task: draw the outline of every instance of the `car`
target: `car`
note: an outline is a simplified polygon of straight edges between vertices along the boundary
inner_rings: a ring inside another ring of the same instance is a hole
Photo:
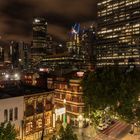
[[[103,130],[107,128],[108,126],[108,124],[106,123],[100,123],[97,127],[98,130]]]
[[[105,121],[105,123],[110,124],[112,123],[112,120],[109,118],[108,117]]]

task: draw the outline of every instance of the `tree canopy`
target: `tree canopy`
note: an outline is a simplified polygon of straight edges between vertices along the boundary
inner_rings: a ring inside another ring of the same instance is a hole
[[[140,113],[138,113],[139,107],[139,101],[138,101],[140,90],[140,71],[136,69],[127,69],[123,70],[118,68],[119,67],[109,68],[111,67],[108,67],[104,68],[95,70],[97,71],[91,72],[87,72],[84,77],[82,83],[83,90],[84,94],[83,95],[86,107],[87,109],[90,105],[90,109],[94,112],[98,111],[96,110],[101,110],[105,111],[106,108],[110,108],[110,113],[115,114],[116,114],[122,119],[126,121],[131,122],[135,120],[136,118],[140,121]]]
[[[14,124],[13,126],[10,122],[8,123],[1,123],[0,126],[0,140],[16,140],[16,135],[17,137],[16,129],[15,131]]]
[[[77,137],[76,133],[75,135],[70,125],[67,125],[65,129],[62,127],[61,126],[60,133],[60,140],[78,140]]]

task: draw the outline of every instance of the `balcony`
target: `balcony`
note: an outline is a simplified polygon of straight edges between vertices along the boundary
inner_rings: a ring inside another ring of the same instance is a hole
[[[66,111],[67,113],[72,114],[78,116],[81,114],[79,112],[75,112],[67,110]]]
[[[84,106],[84,103],[82,102],[77,102],[79,101],[76,102],[71,100],[67,100],[66,98],[66,104],[72,104],[78,106]],[[58,102],[63,104],[63,100],[65,99],[55,98],[55,102]]]
[[[34,107],[32,106],[34,105],[29,105],[27,106],[26,107],[26,111],[24,113],[25,116],[28,117],[33,116],[35,111]]]

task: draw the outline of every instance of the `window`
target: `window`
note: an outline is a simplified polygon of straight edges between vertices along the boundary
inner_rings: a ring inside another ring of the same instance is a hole
[[[13,121],[13,109],[10,109],[9,112],[9,120],[12,121]]]
[[[16,107],[14,111],[14,119],[17,120],[18,118],[18,108]]]
[[[8,112],[6,108],[4,111],[4,121],[7,122],[8,120]]]

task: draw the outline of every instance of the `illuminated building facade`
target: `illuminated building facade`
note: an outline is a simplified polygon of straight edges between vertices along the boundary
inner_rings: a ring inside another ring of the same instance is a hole
[[[79,32],[80,34],[80,24],[75,24],[72,28],[69,34],[69,41],[67,43],[68,52],[71,54],[80,55],[81,46]]]
[[[49,69],[54,71],[55,70],[60,70],[65,69],[66,71],[66,69],[70,71],[74,69],[84,69],[85,67],[85,62],[83,58],[81,57],[70,55],[72,54],[62,53],[64,54],[59,54],[47,56],[47,58],[43,60],[40,64],[40,68],[42,66],[49,68]],[[56,72],[57,74],[57,71]]]
[[[32,86],[28,86],[20,83],[17,85],[13,85],[2,87],[0,85],[0,92],[1,90],[0,99],[0,123],[6,122],[10,122],[15,125],[14,126],[17,133],[17,139],[24,140],[36,140],[41,138],[43,132],[43,136],[45,136],[53,132],[53,105],[53,98],[54,92],[51,91],[53,90],[47,90],[40,88]]]
[[[22,78],[21,79],[24,84],[27,85],[39,87],[46,89],[47,89],[47,76],[46,72],[41,72],[43,73],[39,72],[41,73],[29,72],[25,72],[27,73],[22,74]]]
[[[124,66],[129,64],[129,63],[137,65],[140,65],[140,0],[117,0],[119,1],[113,0],[99,0],[98,5],[98,29],[97,34],[98,38],[97,47],[97,66],[112,65],[117,64],[121,66]]]
[[[39,61],[43,59],[46,55],[47,38],[47,23],[46,18],[40,17],[36,17],[38,18],[34,18],[33,23],[33,44],[31,48],[31,57],[33,62]]]
[[[52,113],[53,108],[52,101],[52,92],[41,92],[36,94],[26,95],[24,98],[25,105],[24,120],[24,136],[25,140],[31,140],[40,139],[42,135],[43,130],[44,132],[44,136],[49,134],[52,130],[53,120]]]
[[[83,94],[81,84],[80,86],[81,80],[81,78],[74,78],[68,80],[68,82],[65,78],[61,77],[57,77],[54,83],[52,82],[52,78],[48,83],[49,83],[49,87],[53,87],[51,85],[52,83],[54,84],[55,94],[54,92],[55,97],[54,100],[55,104],[55,108],[59,109],[61,108],[62,110],[64,106],[66,109],[66,122],[69,123],[74,126],[79,127],[83,127],[84,125],[85,120],[84,115],[84,103],[82,98]],[[62,114],[61,116],[57,116],[56,120],[61,119],[59,120],[63,121],[63,117],[64,117]],[[66,101],[64,105],[64,100]]]

